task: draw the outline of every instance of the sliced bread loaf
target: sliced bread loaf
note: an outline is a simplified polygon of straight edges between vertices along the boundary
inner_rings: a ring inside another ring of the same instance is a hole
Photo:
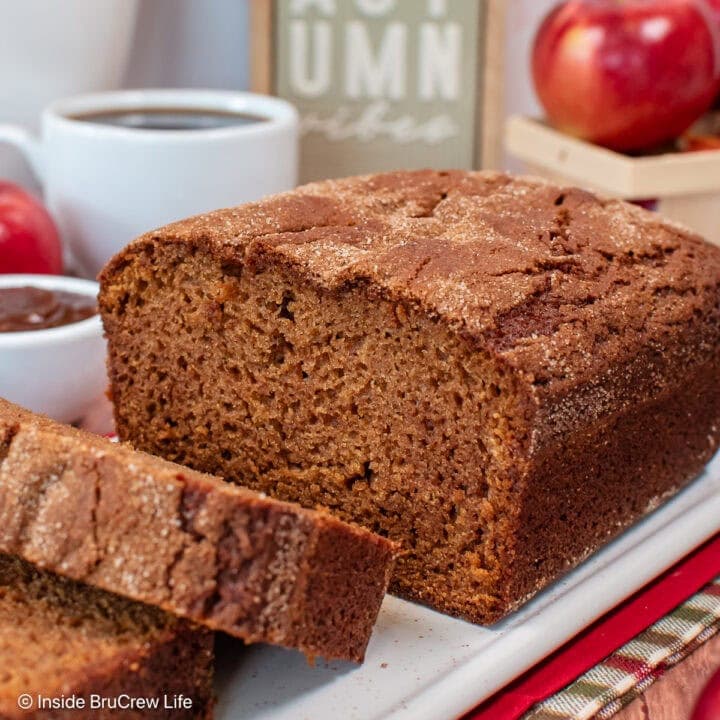
[[[264,496],[32,414],[0,400],[0,550],[17,555],[41,567],[160,608],[250,641],[262,641],[297,648],[308,654],[361,661],[389,579],[397,546],[365,530],[339,521],[328,514],[306,510],[297,505],[275,501]]]
[[[403,543],[391,590],[477,622],[493,622],[574,565],[693,478],[720,444],[720,248],[638,207],[532,179],[490,173],[425,171],[391,173],[316,183],[248,205],[191,218],[143,235],[114,258],[102,273],[100,304],[110,349],[109,363],[118,434],[139,448],[312,508],[319,506]]]
[[[212,716],[212,633],[161,611],[37,569],[18,558],[0,554],[0,717],[5,720],[67,718],[82,720],[165,718],[175,720],[206,719]]]

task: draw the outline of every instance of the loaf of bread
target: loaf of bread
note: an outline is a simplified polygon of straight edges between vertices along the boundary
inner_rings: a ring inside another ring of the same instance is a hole
[[[396,548],[390,541],[321,513],[267,497],[60,424],[0,400],[0,551],[18,556],[42,568],[163,609],[251,642],[262,641],[298,648],[309,655],[361,661],[388,583]]]
[[[0,555],[0,716],[3,720],[76,718],[82,720],[165,718],[169,720],[209,720],[212,716],[213,696],[212,677],[213,633],[157,610],[37,569],[15,557]],[[120,701],[124,705],[139,697],[158,704],[159,710],[152,712],[138,705],[120,710],[112,704]],[[75,706],[52,706],[62,700]]]
[[[418,171],[319,182],[256,203],[195,217],[143,235],[113,259],[102,273],[100,304],[110,349],[109,363],[118,434],[143,449],[310,507],[321,506],[402,543],[404,551],[390,587],[395,593],[477,622],[493,623],[695,477],[717,448],[720,431],[720,251],[684,229],[638,207],[539,181],[489,173]]]

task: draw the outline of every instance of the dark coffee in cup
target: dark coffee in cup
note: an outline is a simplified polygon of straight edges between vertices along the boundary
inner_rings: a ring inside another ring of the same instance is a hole
[[[69,115],[70,119],[98,124],[134,129],[163,131],[164,130],[205,130],[248,125],[265,122],[266,118],[251,114],[189,108],[134,108],[130,110],[120,110],[98,111]]]

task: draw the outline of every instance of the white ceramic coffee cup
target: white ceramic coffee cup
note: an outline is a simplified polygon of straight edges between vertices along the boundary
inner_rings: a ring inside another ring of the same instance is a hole
[[[43,185],[45,200],[56,221],[81,273],[95,276],[108,259],[139,234],[177,219],[222,207],[233,206],[294,187],[297,181],[298,147],[298,114],[292,105],[279,99],[243,92],[186,89],[182,90],[131,90],[77,96],[52,103],[43,111],[40,139],[17,126],[0,125],[0,140],[16,145],[24,152]],[[164,108],[246,114],[262,118],[262,122],[199,130],[166,130],[140,129],[95,123],[77,118],[84,114]]]

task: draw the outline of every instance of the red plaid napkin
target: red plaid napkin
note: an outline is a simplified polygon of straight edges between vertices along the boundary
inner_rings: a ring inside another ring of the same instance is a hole
[[[681,659],[720,628],[720,584],[713,582],[720,573],[720,535],[718,535],[584,631],[541,663],[467,715],[465,720],[516,720],[522,717],[533,720],[589,718],[606,719],[641,692],[669,666]],[[644,644],[642,634],[658,621],[667,633],[665,641],[658,643],[659,635],[655,636],[652,645]],[[688,602],[702,588],[706,589]]]

